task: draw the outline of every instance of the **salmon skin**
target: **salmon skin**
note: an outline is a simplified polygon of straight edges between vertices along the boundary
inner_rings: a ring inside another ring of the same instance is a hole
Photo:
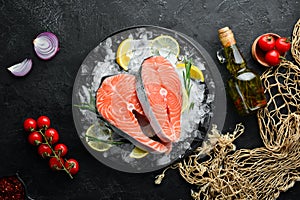
[[[179,141],[181,130],[181,119],[182,97],[181,83],[178,75],[171,63],[168,60],[161,56],[153,56],[144,60],[137,75],[137,86],[136,84],[137,95],[143,109],[143,110],[156,134],[162,141],[167,143]]]
[[[96,94],[96,107],[99,114],[101,118],[103,118],[116,133],[127,139],[131,142],[136,146],[144,150],[154,153],[166,153],[170,151],[170,145],[154,140],[149,137],[147,137],[153,133],[143,133],[141,125],[139,121],[143,123],[142,126],[146,126],[148,127],[143,129],[148,131],[149,127],[147,125],[147,119],[144,113],[136,94],[136,79],[134,75],[126,74],[120,74],[108,77],[103,80]]]

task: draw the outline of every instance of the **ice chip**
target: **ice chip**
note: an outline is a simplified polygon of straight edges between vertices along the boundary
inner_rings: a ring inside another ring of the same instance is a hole
[[[107,152],[103,152],[103,154],[102,154],[104,158],[107,158],[108,154]]]
[[[190,147],[190,143],[188,142],[184,142],[183,147],[185,149],[191,148]]]
[[[88,65],[83,64],[81,67],[81,72],[83,75],[88,74],[89,69]]]
[[[107,49],[110,49],[112,46],[112,40],[110,36],[109,38],[107,38],[105,42],[105,46],[103,46]]]
[[[206,99],[207,103],[210,103],[214,101],[215,95],[213,94],[208,94],[207,97],[207,101]]]

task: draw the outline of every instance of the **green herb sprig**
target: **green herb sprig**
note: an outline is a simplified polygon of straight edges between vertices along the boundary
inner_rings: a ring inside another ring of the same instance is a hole
[[[88,140],[89,141],[101,142],[104,143],[112,145],[120,145],[126,143],[122,141],[106,140],[101,139],[91,136],[85,135],[85,136]]]
[[[193,86],[191,82],[191,75],[190,73],[192,65],[192,61],[193,60],[189,59],[190,60],[184,59],[185,66],[185,70],[183,72],[183,76],[184,86],[187,93],[188,98],[190,98],[190,94],[192,86]],[[193,109],[194,107],[194,102],[191,102],[189,106],[189,110]]]
[[[184,59],[185,67],[185,71],[183,71],[183,74],[184,86],[187,92],[188,97],[190,96],[190,92],[192,87],[190,73],[191,68],[192,64],[192,63],[191,59],[188,60]]]
[[[75,104],[74,106],[79,108],[83,110],[88,110],[95,113],[96,112],[95,103],[95,97],[90,91],[90,101],[88,102],[82,103],[81,105]]]

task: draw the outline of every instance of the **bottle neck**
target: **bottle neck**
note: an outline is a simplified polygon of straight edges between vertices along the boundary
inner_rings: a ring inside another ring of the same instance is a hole
[[[224,51],[227,63],[227,68],[230,72],[230,73],[234,75],[239,71],[240,71],[245,68],[246,68],[246,64],[243,57],[236,44],[236,40],[235,40],[233,32],[228,27],[224,27],[224,28],[218,30],[219,34],[219,38],[224,48]]]

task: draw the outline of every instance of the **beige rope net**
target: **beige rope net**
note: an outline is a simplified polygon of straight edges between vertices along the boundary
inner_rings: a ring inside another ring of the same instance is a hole
[[[265,88],[265,93],[269,101],[266,107],[258,112],[258,120],[260,131],[261,136],[266,147],[271,150],[276,152],[282,150],[288,142],[285,140],[290,140],[295,136],[292,134],[300,134],[298,133],[294,133],[290,130],[286,120],[292,114],[300,114],[300,73],[298,67],[292,63],[288,61],[283,61],[278,68],[274,68],[265,72],[261,77],[263,83]]]
[[[191,195],[193,199],[202,199],[206,200],[217,199],[277,199],[281,191],[285,191],[294,185],[295,181],[300,181],[300,69],[290,61],[284,60],[277,68],[271,68],[262,74],[261,78],[264,85],[268,103],[266,107],[257,113],[258,122],[260,130],[260,134],[264,143],[265,147],[250,149],[242,149],[236,150],[233,141],[244,132],[244,126],[238,123],[235,130],[231,133],[221,134],[214,125],[208,136],[208,140],[203,143],[202,147],[197,148],[193,154],[181,162],[169,167],[173,169],[177,168],[182,176],[188,183],[193,184],[197,188],[192,190]],[[295,26],[292,47],[293,57],[300,63],[299,45],[300,35],[299,21]],[[156,178],[155,184],[160,184],[165,175],[167,168],[160,174]]]
[[[300,18],[295,25],[294,28],[292,38],[292,45],[291,52],[294,58],[299,65],[300,65]]]

